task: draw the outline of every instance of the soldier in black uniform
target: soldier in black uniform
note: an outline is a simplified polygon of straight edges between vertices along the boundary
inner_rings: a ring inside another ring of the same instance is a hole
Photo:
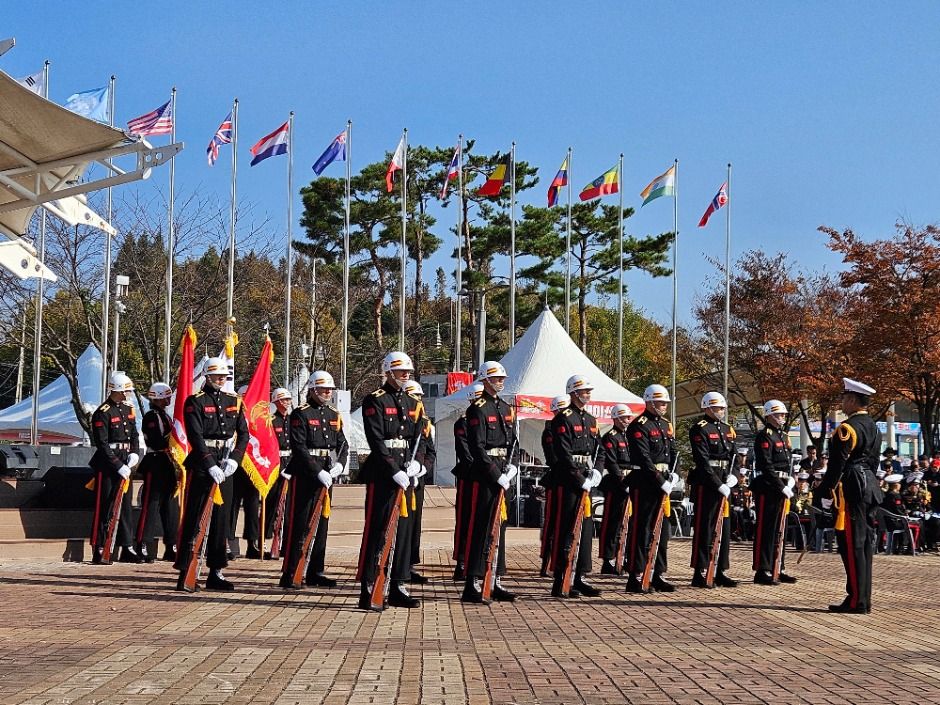
[[[583,578],[592,571],[593,523],[585,506],[580,535],[575,535],[575,523],[583,502],[585,491],[589,495],[592,488],[598,486],[602,475],[595,467],[600,461],[600,437],[596,419],[584,409],[590,399],[593,386],[583,375],[572,375],[565,385],[570,398],[569,407],[559,412],[552,421],[552,445],[555,460],[553,475],[556,484],[555,527],[555,539],[553,543],[553,597],[596,597],[601,593]],[[563,579],[568,566],[569,555],[574,541],[578,541],[577,562],[573,569],[575,574],[571,589],[567,596],[563,592]]]
[[[436,462],[435,429],[429,418],[425,416],[425,424],[422,432],[423,436],[422,447],[420,453],[423,457],[422,466],[418,474],[412,478],[412,488],[413,504],[410,510],[412,522],[410,546],[410,558],[411,572],[409,582],[416,584],[426,584],[429,580],[414,568],[421,563],[421,552],[420,548],[425,486],[429,474],[433,478],[433,473]],[[423,401],[424,394],[422,386],[416,380],[409,380],[406,386],[405,391]]]
[[[290,391],[285,388],[277,388],[273,391],[271,401],[276,406],[271,418],[272,427],[278,442],[280,467],[277,479],[265,498],[265,538],[269,540],[273,539],[278,504],[285,485],[289,485],[291,475],[287,469],[291,456],[290,441],[289,417],[291,412],[292,398]],[[282,524],[281,545],[284,548],[284,535],[283,531],[288,522],[287,511],[289,496],[285,506],[285,513]],[[286,556],[286,549],[282,548],[281,554]],[[269,559],[270,555],[266,553],[265,557]]]
[[[129,377],[119,372],[112,372],[109,382],[109,396],[91,416],[91,437],[96,450],[88,464],[95,472],[95,508],[91,532],[92,562],[96,564],[111,563],[102,559],[103,546],[107,538],[107,529],[110,513],[118,494],[122,490],[124,481],[128,481],[128,487],[123,496],[115,540],[115,547],[121,546],[120,562],[138,563],[143,561],[133,547],[131,471],[138,462],[139,443],[134,408],[126,402],[127,395],[133,393],[134,387]]]
[[[383,360],[384,385],[366,397],[362,405],[364,430],[371,451],[361,470],[361,477],[367,485],[364,528],[356,579],[361,582],[360,608],[371,609],[370,594],[377,575],[386,525],[394,512],[407,514],[407,506],[394,505],[398,489],[407,490],[412,479],[421,469],[420,446],[423,428],[424,408],[420,400],[404,392],[402,386],[413,375],[414,367],[409,356],[401,352],[391,352]],[[388,605],[410,608],[419,606],[420,601],[410,595],[404,584],[410,577],[410,561],[393,561],[388,599]],[[397,536],[396,547],[404,537]]]
[[[179,504],[175,496],[177,485],[177,472],[169,452],[169,442],[174,422],[166,410],[172,396],[172,390],[169,385],[158,382],[151,385],[148,394],[151,409],[142,417],[142,428],[147,448],[139,469],[144,481],[140,496],[140,512],[138,520],[136,537],[138,554],[149,564],[156,558],[149,553],[148,545],[159,537],[163,537],[165,548],[163,560],[176,560],[175,548],[179,525]]]
[[[842,603],[828,606],[831,612],[864,614],[871,611],[871,604],[874,512],[883,498],[874,474],[877,467],[881,436],[875,422],[867,412],[870,397],[877,391],[868,385],[843,377],[844,390],[841,400],[841,410],[849,416],[835,431],[829,440],[829,464],[819,490],[823,497],[833,496],[836,501],[836,528],[839,552],[845,566],[847,596]],[[823,507],[832,508],[832,500],[826,499]]]
[[[617,575],[622,567],[615,565],[618,539],[622,531],[627,502],[629,497],[629,476],[632,470],[629,454],[629,445],[624,432],[634,416],[628,404],[616,404],[610,409],[613,426],[601,439],[603,448],[605,473],[599,486],[600,491],[604,494],[604,507],[600,530],[599,551],[602,562],[601,574]]]
[[[541,443],[547,469],[541,478],[540,482],[545,491],[544,515],[540,540],[540,552],[541,562],[540,577],[548,577],[548,572],[552,564],[555,527],[556,507],[559,501],[558,495],[560,491],[555,479],[553,471],[556,461],[552,435],[552,423],[556,414],[570,405],[570,396],[566,394],[554,397],[550,404],[550,409],[553,415],[545,423],[541,438]]]
[[[782,542],[779,579],[781,583],[796,583],[796,578],[784,572],[785,556],[785,542],[778,534],[782,511],[788,508],[788,501],[794,494],[795,480],[792,476],[790,443],[784,428],[787,412],[786,406],[778,400],[770,400],[764,404],[764,420],[767,425],[756,434],[754,443],[755,461],[755,477],[751,485],[756,507],[753,550],[754,583],[768,585],[778,584],[773,579],[773,564],[775,549],[778,541]]]
[[[643,592],[641,578],[646,568],[648,554],[652,544],[654,527],[659,512],[679,478],[674,471],[676,452],[672,426],[663,417],[671,400],[665,386],[654,384],[647,387],[644,393],[646,408],[628,427],[627,432],[631,463],[633,467],[630,479],[630,489],[632,508],[629,531],[629,577],[626,588],[628,592]],[[667,569],[667,549],[669,534],[668,512],[664,514],[650,588],[663,592],[673,592],[676,587],[662,578]]]
[[[348,461],[348,443],[342,428],[341,413],[331,404],[335,383],[330,373],[320,370],[312,374],[308,383],[307,401],[292,412],[289,420],[291,455],[287,469],[291,484],[289,508],[285,524],[285,557],[280,587],[292,589],[292,575],[304,558],[303,552],[306,530],[318,492],[324,488],[329,492],[335,478],[342,474]],[[321,515],[318,525],[305,578],[307,586],[335,587],[336,581],[324,575],[326,546],[328,530],[328,516]]]
[[[229,513],[228,523],[229,557],[233,559],[241,556],[239,544],[236,534],[238,515],[240,508],[244,509],[243,517],[242,538],[246,540],[247,545],[244,557],[248,559],[256,559],[261,558],[260,545],[260,520],[261,498],[259,490],[255,485],[244,467],[239,467],[232,480],[231,485],[232,498],[224,503]],[[238,390],[237,396],[242,400],[247,390],[247,385],[242,385]]]
[[[482,580],[486,572],[486,564],[490,549],[492,521],[503,508],[498,502],[499,490],[508,491],[518,470],[512,461],[518,452],[514,410],[498,396],[503,390],[507,373],[499,362],[487,361],[480,367],[479,378],[484,386],[483,394],[467,410],[468,444],[472,460],[470,474],[474,483],[470,502],[474,509],[464,591],[461,598],[464,602],[483,603]],[[500,537],[497,553],[495,586],[491,593],[495,601],[513,601],[516,596],[501,585],[501,578],[505,573],[505,521],[500,519]]]
[[[456,464],[452,472],[455,478],[456,486],[454,544],[453,557],[456,563],[453,579],[456,583],[466,580],[465,567],[469,551],[472,516],[471,509],[473,482],[470,478],[470,467],[472,463],[468,442],[466,411],[457,420],[454,425]],[[476,382],[468,387],[467,398],[471,404],[483,394],[483,384]]]
[[[715,527],[719,511],[723,514],[720,545],[716,562],[714,585],[720,587],[735,587],[739,584],[724,573],[730,566],[730,513],[725,501],[730,498],[731,490],[737,483],[737,477],[733,472],[733,463],[735,456],[735,430],[724,421],[728,406],[723,395],[717,392],[709,392],[702,397],[701,406],[705,413],[690,429],[690,445],[695,466],[688,478],[694,505],[694,524],[691,563],[694,573],[691,586],[704,588],[709,587],[704,573],[708,568],[715,537]]]
[[[241,399],[237,395],[221,390],[228,374],[228,362],[222,358],[208,358],[205,368],[206,381],[202,390],[186,399],[184,407],[184,424],[191,450],[184,461],[187,477],[185,504],[175,567],[180,573],[177,590],[184,590],[184,577],[193,549],[201,512],[207,497],[219,486],[223,505],[213,505],[209,529],[206,539],[206,561],[209,571],[205,586],[210,590],[232,591],[235,586],[223,577],[222,570],[227,566],[228,508],[224,504],[231,501],[232,483],[230,479],[240,465],[249,441],[249,432]]]

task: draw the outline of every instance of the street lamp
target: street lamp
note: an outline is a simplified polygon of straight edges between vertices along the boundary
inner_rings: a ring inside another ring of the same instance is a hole
[[[129,277],[124,275],[116,275],[115,280],[115,290],[114,294],[115,302],[115,313],[114,336],[112,355],[112,370],[118,370],[118,353],[120,329],[120,315],[126,311],[126,307],[121,299],[127,295],[129,287]]]

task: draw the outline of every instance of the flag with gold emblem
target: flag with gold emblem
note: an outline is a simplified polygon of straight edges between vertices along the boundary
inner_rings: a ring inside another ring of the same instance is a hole
[[[273,426],[270,397],[270,377],[271,367],[274,357],[272,341],[267,337],[259,361],[243,398],[244,407],[249,431],[249,443],[242,461],[242,467],[258,490],[262,498],[266,496],[276,480],[279,473],[280,457],[279,446]]]

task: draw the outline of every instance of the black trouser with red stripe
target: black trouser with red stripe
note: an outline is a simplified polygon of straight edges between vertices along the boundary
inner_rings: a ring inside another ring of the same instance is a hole
[[[323,573],[325,569],[325,560],[329,526],[329,517],[325,517],[321,516],[318,526],[317,533],[315,537],[311,555],[306,574],[306,579],[311,582],[314,577]],[[329,495],[332,501],[332,486],[329,491]]]
[[[694,504],[694,520],[692,542],[691,567],[698,571],[707,570],[714,541],[715,528],[719,513],[723,508],[723,495],[713,488],[699,485],[693,488],[691,496]],[[729,568],[730,538],[730,518],[722,518],[721,538],[717,562],[717,572],[723,572]]]
[[[410,579],[411,571],[412,542],[415,525],[415,509],[417,505],[413,486],[409,486],[403,493],[407,508],[407,516],[400,516],[398,520],[398,526],[396,538],[395,551],[393,559],[392,580],[397,581],[406,581]]]
[[[267,540],[273,538],[274,524],[276,517],[277,508],[283,484],[292,482],[285,479],[279,474],[277,479],[270,489],[265,498],[265,536]],[[286,528],[289,516],[288,511],[290,505],[286,503],[284,519],[282,529]],[[289,502],[290,485],[288,483],[288,494],[287,501]],[[282,459],[283,467],[286,467],[287,461]],[[287,545],[283,541],[282,535],[282,546]]]
[[[232,496],[231,503],[225,502],[229,512],[228,539],[235,539],[238,514],[239,508],[244,504],[244,520],[242,538],[248,541],[260,542],[260,493],[244,470],[240,467],[232,477]]]
[[[783,495],[761,493],[756,496],[755,508],[756,514],[753,548],[753,570],[773,573],[775,548],[778,540],[782,543],[780,570],[784,571],[786,546],[782,536],[779,536],[779,528],[785,499]]]
[[[604,507],[600,529],[599,544],[599,554],[602,559],[608,561],[616,560],[618,542],[622,531],[629,492],[622,487],[622,479],[607,475],[604,479],[611,478],[606,487],[603,481],[600,488],[604,493]],[[621,483],[620,487],[612,486],[616,481]]]
[[[167,453],[148,453],[142,462],[143,486],[140,493],[140,513],[137,524],[136,539],[138,545],[162,537],[167,546],[175,545],[179,528],[179,503],[174,495],[177,483],[175,469]]]
[[[459,476],[456,480],[454,547],[453,559],[460,564],[465,565],[470,542],[470,529],[472,516],[471,507],[474,482]]]
[[[664,499],[664,494],[660,488],[654,484],[645,482],[631,487],[632,514],[630,520],[628,544],[629,550],[628,571],[630,575],[639,578],[646,569],[648,555],[652,542],[654,526]],[[667,571],[667,550],[670,531],[669,518],[664,516],[661,527],[659,543],[654,568],[654,576],[659,576]]]
[[[871,505],[863,502],[851,502],[845,499],[845,529],[837,532],[839,554],[842,559],[846,573],[846,587],[848,606],[852,608],[862,608],[867,609],[871,607],[873,544],[874,528],[871,513]]]
[[[96,469],[95,478],[95,506],[91,534],[91,544],[94,549],[102,548],[106,540],[109,517],[117,495],[124,480],[117,474],[116,470],[106,469]],[[115,540],[115,547],[131,546],[133,542],[133,521],[132,486],[123,496]]]
[[[421,564],[421,537],[423,510],[425,491],[425,485],[423,480],[419,480],[418,486],[414,488],[415,506],[411,539],[411,544],[410,565]]]
[[[399,487],[390,477],[382,476],[367,484],[364,526],[356,579],[364,585],[371,586],[375,581],[379,569],[378,562],[384,545],[384,532],[392,512],[399,513],[400,507],[395,501]]]
[[[481,579],[485,575],[491,542],[491,529],[494,518],[501,510],[498,500],[500,487],[497,483],[485,482],[471,482],[470,502],[472,515],[471,520],[471,535],[467,554],[466,573],[467,577]],[[505,540],[506,522],[500,519],[500,537],[497,552],[496,574],[500,576],[506,574],[505,551]]]
[[[553,545],[555,528],[557,487],[553,485],[545,487],[545,497],[544,514],[540,542],[540,556],[543,560],[543,566],[553,558]]]
[[[174,566],[179,571],[187,568],[194,545],[201,511],[215,484],[206,471],[187,469],[187,485],[185,495],[185,506],[181,525],[177,551],[177,561]],[[228,478],[220,486],[223,502],[222,506],[213,504],[209,529],[206,539],[206,564],[210,569],[219,570],[228,566],[227,553],[228,524],[229,516],[228,507],[232,497],[232,478]]]
[[[589,574],[592,570],[593,519],[583,516],[579,536],[574,536],[575,522],[583,504],[583,490],[579,487],[576,491],[562,485],[554,489],[555,516],[554,527],[552,569],[556,580],[563,578],[568,565],[568,559],[574,540],[579,541],[577,561],[573,571],[578,575]]]
[[[292,576],[300,562],[304,560],[303,545],[311,513],[323,486],[316,478],[305,473],[299,473],[292,477],[285,517],[283,574]],[[318,538],[326,520],[321,515],[317,529]],[[311,555],[311,566],[313,563],[313,556],[314,550]]]

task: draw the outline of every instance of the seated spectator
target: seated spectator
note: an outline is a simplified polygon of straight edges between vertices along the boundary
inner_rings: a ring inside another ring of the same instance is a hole
[[[885,458],[881,463],[881,467],[887,474],[902,473],[902,468],[901,463],[894,457],[898,454],[893,447],[887,447],[882,454]]]

